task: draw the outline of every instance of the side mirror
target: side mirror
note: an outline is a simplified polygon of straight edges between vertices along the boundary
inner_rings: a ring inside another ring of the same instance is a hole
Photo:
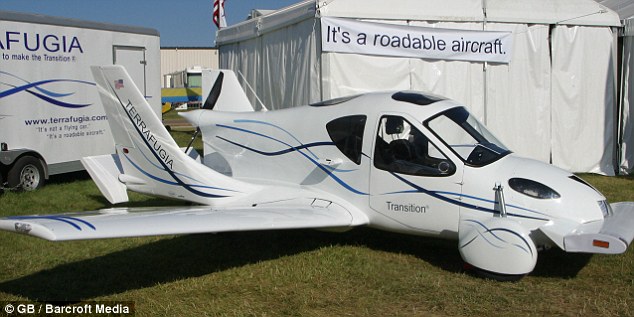
[[[443,161],[439,163],[437,168],[442,175],[451,174],[455,172],[455,167],[451,162],[445,161]]]

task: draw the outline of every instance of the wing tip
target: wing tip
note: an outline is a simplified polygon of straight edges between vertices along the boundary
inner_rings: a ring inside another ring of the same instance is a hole
[[[57,235],[51,230],[41,225],[26,221],[23,221],[15,219],[6,218],[1,220],[0,221],[0,230],[31,236],[39,238],[50,241],[58,241]]]

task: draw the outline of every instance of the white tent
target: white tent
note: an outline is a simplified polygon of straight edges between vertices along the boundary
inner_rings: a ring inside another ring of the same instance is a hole
[[[596,0],[601,4],[615,11],[623,22],[624,27],[620,33],[619,49],[621,53],[621,57],[619,61],[621,76],[619,100],[619,133],[618,137],[619,151],[619,172],[627,174],[634,172],[634,124],[632,116],[634,113],[634,1],[630,0]]]
[[[501,138],[503,142],[517,153],[556,165],[574,172],[591,172],[613,175],[616,162],[616,55],[617,33],[614,28],[620,26],[619,17],[612,11],[590,0],[458,0],[454,1],[430,0],[402,0],[389,2],[373,0],[324,0],[303,2],[220,30],[217,37],[221,67],[233,69],[242,73],[260,98],[270,108],[288,107],[373,90],[412,89],[433,92],[462,102]],[[512,54],[510,63],[500,63],[379,56],[322,51],[321,19],[325,17],[345,18],[350,20],[444,29],[512,32]]]

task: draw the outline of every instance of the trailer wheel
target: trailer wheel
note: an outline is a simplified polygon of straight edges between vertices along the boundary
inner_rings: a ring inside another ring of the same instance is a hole
[[[7,178],[9,187],[14,188],[20,188],[25,191],[33,191],[44,185],[44,169],[40,160],[37,158],[30,156],[25,156],[18,159],[8,173]]]

